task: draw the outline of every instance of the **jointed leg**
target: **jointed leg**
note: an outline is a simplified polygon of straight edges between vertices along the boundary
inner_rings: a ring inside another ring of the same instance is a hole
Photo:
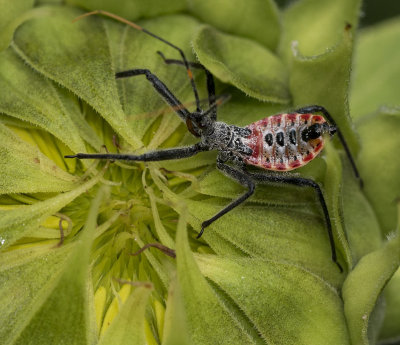
[[[251,178],[244,172],[237,170],[232,167],[221,162],[217,162],[217,167],[223,172],[237,181],[244,186],[248,187],[248,191],[232,202],[224,208],[211,218],[203,222],[200,233],[198,234],[197,238],[200,238],[203,233],[205,228],[221,217],[225,214],[233,209],[242,203],[247,199],[253,194],[255,189],[255,185]]]
[[[147,79],[151,82],[154,88],[182,119],[186,121],[190,113],[182,104],[172,93],[162,81],[147,69],[134,69],[130,70],[116,73],[115,77],[118,79],[121,78],[131,77],[132,76],[145,75]]]
[[[336,127],[337,134],[345,150],[352,167],[355,175],[356,177],[360,182],[360,186],[363,187],[363,182],[361,178],[349,148],[345,139],[342,133],[338,127],[336,123],[332,117],[329,113],[324,107],[316,105],[313,105],[305,107],[296,110],[296,112],[303,114],[304,113],[311,113],[320,112],[324,114],[330,124]]]
[[[331,222],[327,206],[321,189],[319,185],[313,180],[299,177],[293,177],[281,175],[276,175],[258,174],[247,172],[248,176],[254,181],[263,182],[272,182],[288,184],[299,186],[305,186],[312,187],[317,194],[323,211],[326,223],[331,249],[332,257],[332,261],[337,265],[341,272],[343,272],[343,269],[337,260],[335,245],[332,228]]]
[[[216,100],[215,85],[213,76],[209,70],[205,68],[202,64],[195,62],[188,62],[188,63],[190,67],[204,70],[206,74],[207,86],[209,104],[210,108],[209,110],[211,119],[216,120],[217,118],[217,109]],[[179,60],[171,59],[166,59],[162,52],[158,51],[157,53],[162,57],[163,61],[167,64],[171,64],[184,65],[183,61]]]
[[[142,161],[158,161],[174,159],[180,159],[190,157],[200,152],[209,150],[209,149],[200,143],[196,144],[191,146],[180,148],[176,148],[154,151],[146,153],[140,155],[122,154],[92,154],[78,153],[74,155],[69,155],[63,157],[67,158],[90,159],[104,159],[119,160]]]

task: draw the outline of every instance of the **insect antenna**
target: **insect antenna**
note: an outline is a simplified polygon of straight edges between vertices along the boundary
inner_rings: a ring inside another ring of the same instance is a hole
[[[189,62],[189,65],[194,68],[201,69],[205,72],[206,76],[208,93],[209,95],[208,102],[209,100],[209,110],[210,116],[213,121],[217,121],[217,106],[215,102],[216,101],[215,90],[215,85],[213,76],[209,70],[204,66],[201,64],[197,62]],[[162,52],[158,51],[157,52],[161,57],[166,64],[175,64],[182,65],[183,63],[182,61],[173,59],[167,59]]]
[[[219,96],[218,96],[214,102],[210,104],[210,108],[206,110],[203,114],[203,116],[207,116],[211,114],[211,118],[215,121],[215,120],[212,115],[214,111],[214,109],[223,105],[229,101],[231,97],[231,95],[229,94],[223,94]]]
[[[128,25],[136,30],[141,31],[153,37],[175,49],[180,53],[182,59],[192,86],[192,90],[193,90],[196,102],[196,108],[199,113],[201,110],[200,105],[200,101],[197,89],[189,63],[187,60],[183,50],[166,40],[156,35],[135,23],[121,17],[115,14],[106,11],[100,10],[94,10],[96,11],[89,12],[77,17],[72,21],[75,22],[86,17],[94,15],[103,15],[114,19],[118,21]]]

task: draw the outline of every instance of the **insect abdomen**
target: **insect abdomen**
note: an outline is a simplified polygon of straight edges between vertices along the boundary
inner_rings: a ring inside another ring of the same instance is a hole
[[[245,163],[258,166],[270,170],[289,171],[303,166],[313,159],[322,149],[324,145],[324,141],[322,136],[305,142],[302,137],[303,130],[315,123],[323,123],[327,121],[320,115],[293,113],[295,114],[281,114],[268,117],[246,126],[253,132],[248,137],[244,139],[244,143],[253,150],[252,156],[244,158]]]

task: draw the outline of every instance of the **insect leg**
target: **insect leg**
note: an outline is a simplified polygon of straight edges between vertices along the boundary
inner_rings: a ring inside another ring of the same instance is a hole
[[[304,107],[296,110],[296,112],[301,113],[311,113],[320,112],[324,114],[329,123],[335,127],[339,138],[345,150],[347,156],[351,164],[353,170],[356,177],[359,181],[361,189],[363,186],[363,182],[361,178],[359,173],[352,155],[345,139],[342,133],[338,127],[336,123],[332,117],[329,113],[324,107],[316,105],[312,105],[310,106]]]
[[[141,161],[158,161],[174,159],[180,159],[190,157],[200,152],[209,150],[208,148],[200,143],[191,146],[180,148],[174,148],[168,149],[149,152],[140,155],[122,154],[100,154],[92,154],[78,153],[74,155],[69,155],[63,157],[67,158],[90,159],[105,159],[118,160]]]
[[[196,62],[188,62],[190,67],[204,70],[206,75],[207,85],[208,97],[210,109],[209,110],[210,114],[210,118],[215,121],[217,120],[217,109],[216,98],[215,85],[214,78],[210,71],[201,64]],[[184,62],[180,60],[171,59],[167,59],[162,52],[158,51],[157,52],[161,57],[166,64],[175,64],[184,66]]]
[[[332,261],[337,265],[341,272],[343,272],[343,269],[337,260],[337,256],[335,246],[331,222],[327,206],[321,189],[319,185],[313,180],[299,177],[294,177],[279,175],[273,175],[248,173],[249,177],[255,181],[262,182],[268,182],[289,184],[298,186],[307,187],[312,187],[315,191],[317,195],[324,214],[331,249],[332,257]]]
[[[219,170],[220,170],[230,177],[238,181],[239,183],[248,188],[248,191],[232,202],[216,214],[211,218],[207,220],[202,223],[201,230],[197,237],[197,239],[201,237],[203,233],[205,228],[224,215],[242,203],[251,196],[254,192],[255,188],[255,184],[251,178],[246,173],[233,168],[230,166],[222,162],[217,162],[217,166]]]
[[[95,15],[103,15],[114,19],[146,34],[166,44],[175,49],[179,52],[181,56],[187,71],[195,97],[197,109],[198,112],[200,112],[200,102],[197,89],[193,77],[191,70],[183,50],[166,40],[156,35],[135,23],[128,20],[115,14],[106,11],[100,10],[96,10],[91,12],[86,13],[76,18],[74,22],[88,16]]]
[[[190,113],[182,104],[172,93],[167,87],[160,79],[147,69],[133,69],[128,71],[119,72],[115,74],[116,79],[124,78],[141,75],[145,75],[147,79],[151,82],[154,88],[161,96],[172,108],[185,122]]]

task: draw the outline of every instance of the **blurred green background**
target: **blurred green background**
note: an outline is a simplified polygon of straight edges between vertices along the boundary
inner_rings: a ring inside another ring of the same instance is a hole
[[[364,0],[363,3],[360,23],[362,27],[366,26],[371,25],[378,22],[388,18],[400,15],[400,0]],[[276,0],[276,2],[281,8],[286,6],[290,4],[296,0]]]

